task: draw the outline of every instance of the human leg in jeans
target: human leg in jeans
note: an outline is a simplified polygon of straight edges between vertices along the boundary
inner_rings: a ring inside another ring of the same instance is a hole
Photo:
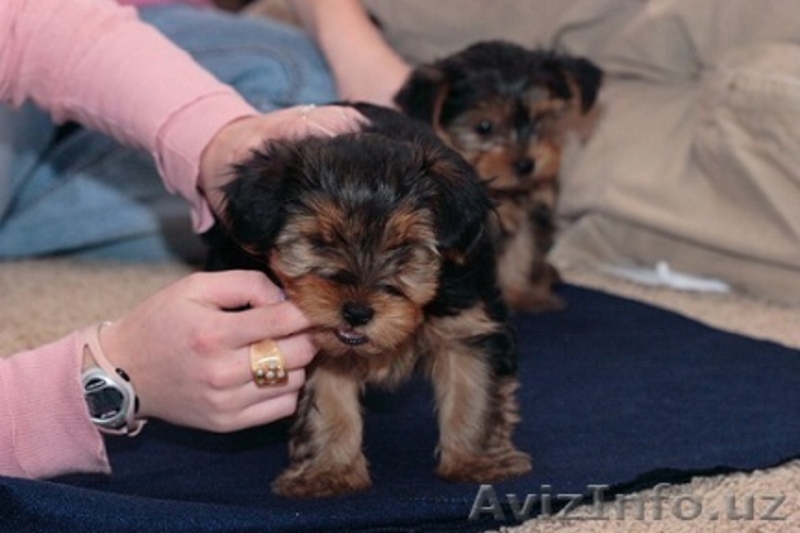
[[[0,172],[12,177],[0,190],[0,260],[66,254],[83,257],[135,261],[182,260],[201,261],[203,246],[191,229],[188,204],[181,198],[167,193],[149,154],[122,146],[104,135],[82,129],[56,128],[43,113],[27,106],[21,110],[0,112]],[[324,103],[336,98],[335,88],[324,61],[310,38],[297,29],[262,19],[250,19],[223,12],[176,5],[142,8],[140,17],[154,25],[221,80],[235,87],[256,108],[266,111],[303,103]]]

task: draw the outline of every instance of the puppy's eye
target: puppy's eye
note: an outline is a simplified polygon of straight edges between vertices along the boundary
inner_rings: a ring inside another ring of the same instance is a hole
[[[321,274],[321,277],[329,281],[336,283],[340,285],[351,286],[357,285],[359,281],[358,277],[354,274],[348,271],[341,270],[330,273],[325,273]]]
[[[393,285],[389,284],[379,284],[379,289],[386,294],[392,296],[401,298],[405,298],[405,295],[401,289]]]
[[[476,124],[474,128],[477,134],[484,136],[490,134],[493,128],[493,125],[491,121],[487,120],[483,120]]]
[[[310,245],[311,244],[315,251],[319,252],[323,252],[327,250],[331,247],[330,243],[322,238],[321,236],[316,235],[309,238]]]

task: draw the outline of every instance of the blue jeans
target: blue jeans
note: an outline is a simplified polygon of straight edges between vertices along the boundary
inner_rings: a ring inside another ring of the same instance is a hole
[[[202,260],[204,250],[199,238],[191,229],[188,205],[182,198],[167,194],[149,154],[122,146],[105,135],[83,129],[68,131],[53,124],[47,115],[29,105],[16,112],[0,108],[0,260],[61,255],[129,261]],[[222,81],[233,86],[257,109],[267,111],[299,104],[328,102],[336,98],[335,87],[326,65],[316,46],[301,30],[273,22],[242,17],[225,12],[175,5],[142,8],[141,18],[155,26]]]

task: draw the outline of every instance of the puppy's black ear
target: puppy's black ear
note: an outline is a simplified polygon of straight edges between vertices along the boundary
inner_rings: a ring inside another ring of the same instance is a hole
[[[595,104],[603,79],[603,71],[595,64],[589,60],[584,58],[565,58],[562,62],[562,66],[567,75],[574,80],[574,82],[580,92],[581,109],[582,113],[588,112]]]
[[[395,102],[401,111],[412,117],[433,125],[438,124],[442,104],[450,87],[443,71],[432,65],[423,65],[416,68],[394,98]]]
[[[425,156],[424,170],[434,190],[434,215],[436,219],[436,236],[440,250],[446,255],[458,260],[470,255],[478,242],[488,237],[486,225],[492,205],[485,186],[473,168],[459,154],[447,147],[440,145],[427,150]]]
[[[232,239],[238,244],[252,253],[266,253],[272,246],[284,223],[287,188],[295,152],[291,146],[277,142],[264,149],[255,151],[249,159],[235,167],[235,178],[223,187],[225,202],[223,214],[223,223]]]

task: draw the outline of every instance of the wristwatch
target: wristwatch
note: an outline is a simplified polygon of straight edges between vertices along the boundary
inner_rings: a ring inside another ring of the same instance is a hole
[[[86,329],[83,334],[83,353],[90,355],[96,364],[84,370],[81,380],[84,395],[91,420],[100,431],[109,434],[135,436],[140,432],[146,420],[136,418],[138,407],[138,400],[129,376],[120,368],[115,367],[107,360],[99,341],[99,331],[110,323],[102,323]]]

